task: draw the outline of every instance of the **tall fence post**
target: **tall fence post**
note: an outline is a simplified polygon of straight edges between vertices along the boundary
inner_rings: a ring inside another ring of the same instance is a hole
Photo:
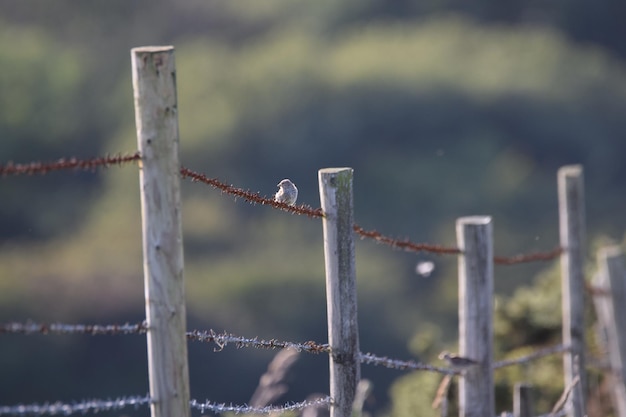
[[[147,339],[151,412],[152,417],[190,417],[190,404],[186,328],[186,318],[183,275],[183,255],[181,217],[179,145],[174,52],[174,47],[144,47],[131,49],[133,87],[138,145],[141,154],[140,169],[140,186],[142,214],[145,300],[148,330]]]
[[[585,217],[583,171],[582,166],[578,165],[561,167],[558,172],[558,192],[559,210],[560,244],[563,249],[561,260],[562,277],[561,284],[562,292],[563,344],[572,347],[563,355],[564,365],[564,383],[566,387],[571,386],[578,376],[578,386],[573,388],[568,400],[567,412],[570,417],[583,417],[586,413],[586,402],[585,398],[586,386],[584,330],[584,265]]]
[[[360,374],[359,345],[358,328],[354,238],[353,225],[353,193],[352,188],[353,172],[352,168],[327,168],[318,171],[321,206],[324,213],[323,224],[329,345],[331,349],[330,366],[330,394],[333,400],[331,407],[331,417],[350,417]]]
[[[626,318],[621,309],[626,302],[626,261],[619,245],[600,249],[597,256],[598,260],[599,271],[595,278],[594,285],[600,289],[600,294],[594,296],[594,302],[598,318],[605,335],[612,372],[611,376],[614,380],[612,384],[612,395],[615,409],[619,417],[626,417]]]
[[[461,252],[458,263],[459,273],[459,319],[460,355],[478,361],[478,365],[464,371],[459,384],[459,401],[461,416],[472,417],[495,416],[495,399],[492,364],[493,360],[493,257],[492,222],[490,216],[476,216],[457,219],[457,244]]]

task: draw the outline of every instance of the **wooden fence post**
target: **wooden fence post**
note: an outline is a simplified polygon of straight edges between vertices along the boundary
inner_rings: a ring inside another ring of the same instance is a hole
[[[459,383],[459,403],[461,416],[476,417],[495,416],[495,398],[492,367],[493,357],[493,257],[492,222],[490,216],[461,217],[457,222],[457,245],[462,252],[459,256],[459,319],[460,355],[478,361],[478,365],[464,371]]]
[[[532,394],[532,386],[524,383],[516,383],[514,389],[514,398],[513,405],[514,409],[513,416],[516,417],[530,417],[534,416],[534,412]]]
[[[333,400],[330,417],[350,417],[360,374],[359,343],[357,316],[357,305],[353,219],[353,195],[352,188],[353,170],[349,168],[329,168],[319,170],[319,189],[322,209],[324,213],[323,224],[329,344],[331,348],[330,367],[330,395]]]
[[[147,339],[151,410],[152,417],[190,416],[190,404],[183,271],[183,255],[181,217],[179,146],[174,51],[174,47],[144,47],[131,49],[133,85],[138,146],[141,154],[140,169],[140,185],[142,216],[145,297],[148,330]]]
[[[558,172],[558,190],[559,210],[560,244],[563,249],[561,257],[562,281],[562,288],[563,344],[572,348],[563,354],[564,366],[564,384],[567,388],[579,376],[578,386],[573,388],[568,400],[567,412],[570,417],[583,417],[586,413],[586,402],[585,398],[586,386],[584,330],[584,274],[585,220],[583,170],[581,165],[573,165],[560,168]]]
[[[626,261],[619,245],[600,249],[597,256],[598,260],[599,271],[595,278],[594,285],[602,292],[593,297],[598,319],[605,334],[612,372],[611,378],[613,378],[612,386],[614,407],[619,417],[626,417],[626,318],[621,309],[626,302]]]

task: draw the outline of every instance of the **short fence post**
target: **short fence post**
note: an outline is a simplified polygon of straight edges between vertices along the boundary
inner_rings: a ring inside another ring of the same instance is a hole
[[[144,47],[131,49],[134,97],[138,145],[141,154],[140,169],[140,184],[142,215],[145,299],[148,330],[147,335],[149,376],[152,417],[190,417],[190,403],[186,330],[186,316],[184,296],[180,185],[180,168],[178,152],[179,143],[175,75],[174,47]]]
[[[532,386],[524,383],[516,383],[514,389],[514,397],[513,406],[514,410],[513,415],[515,417],[530,417],[534,416],[533,406],[532,391]]]
[[[612,386],[614,407],[619,417],[626,417],[626,318],[620,309],[626,302],[626,261],[620,247],[615,246],[599,249],[598,258],[599,271],[595,278],[594,285],[602,292],[594,297],[597,315],[605,334],[608,349],[613,381]]]
[[[322,209],[324,213],[323,224],[329,344],[331,349],[330,366],[330,394],[333,400],[330,417],[350,417],[360,373],[356,283],[354,237],[353,226],[353,195],[352,188],[353,170],[349,168],[328,168],[319,170],[319,189]]]
[[[495,416],[495,398],[492,367],[493,357],[493,257],[492,222],[490,216],[463,217],[457,220],[457,244],[462,253],[459,256],[459,319],[460,355],[478,361],[478,365],[464,371],[459,384],[459,403],[461,416],[472,417]]]
[[[583,173],[582,165],[573,165],[560,168],[558,172],[558,190],[559,210],[560,244],[563,249],[561,257],[562,281],[562,286],[563,344],[572,348],[563,354],[564,366],[564,387],[570,386],[576,377],[579,377],[578,386],[573,388],[568,400],[568,416],[573,417],[583,417],[586,413],[586,402],[585,398],[586,386],[584,330],[584,260],[585,220]]]

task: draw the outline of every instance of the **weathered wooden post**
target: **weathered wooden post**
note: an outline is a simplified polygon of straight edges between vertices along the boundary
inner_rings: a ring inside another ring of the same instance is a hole
[[[489,216],[463,217],[457,220],[457,244],[461,252],[458,263],[459,273],[459,319],[460,355],[477,361],[479,364],[466,370],[459,380],[459,403],[461,416],[470,417],[495,416],[495,399],[492,364],[493,360],[493,255],[492,222]]]
[[[145,299],[148,330],[147,336],[149,376],[152,417],[190,417],[190,403],[186,330],[186,315],[183,279],[183,253],[181,215],[179,146],[174,47],[143,47],[131,49],[133,87],[138,145],[141,154],[140,169],[140,184],[142,216]]]
[[[564,386],[570,386],[578,374],[579,378],[578,387],[572,390],[568,400],[567,412],[570,417],[583,417],[586,413],[586,401],[585,397],[586,385],[584,329],[584,276],[585,218],[583,172],[582,166],[578,165],[561,167],[558,172],[558,190],[559,210],[560,244],[563,249],[561,257],[562,279],[562,306],[563,324],[562,329],[563,344],[572,348],[563,354],[564,362]]]
[[[605,334],[612,372],[613,383],[611,384],[614,407],[619,417],[626,417],[626,317],[622,312],[621,308],[626,302],[626,260],[619,246],[601,248],[598,252],[598,259],[599,271],[595,278],[594,285],[602,292],[594,297],[594,303],[596,307],[597,315]]]
[[[513,415],[515,417],[530,417],[534,416],[534,412],[532,394],[532,388],[530,385],[523,383],[516,383],[514,389],[514,399],[513,404],[514,408]]]
[[[353,193],[352,188],[353,172],[352,168],[326,168],[318,171],[321,206],[324,213],[323,224],[329,344],[331,348],[330,367],[330,395],[334,401],[331,407],[331,417],[350,417],[360,374],[359,348],[354,238],[353,225]]]

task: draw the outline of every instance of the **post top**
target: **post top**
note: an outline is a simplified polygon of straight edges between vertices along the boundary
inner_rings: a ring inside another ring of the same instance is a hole
[[[581,175],[583,170],[583,166],[579,164],[574,164],[576,165],[567,165],[559,168],[558,172],[559,176],[579,176]]]
[[[351,172],[353,171],[353,168],[349,167],[341,167],[337,168],[325,168],[318,170],[319,174],[324,174],[329,175],[336,174],[348,171]]]
[[[166,52],[170,51],[174,49],[174,46],[170,45],[168,46],[150,46],[136,47],[131,49],[132,54],[133,53],[149,53],[162,52]]]
[[[457,224],[460,225],[484,225],[488,224],[492,222],[492,217],[490,216],[465,216],[467,217],[462,217],[457,219]]]

